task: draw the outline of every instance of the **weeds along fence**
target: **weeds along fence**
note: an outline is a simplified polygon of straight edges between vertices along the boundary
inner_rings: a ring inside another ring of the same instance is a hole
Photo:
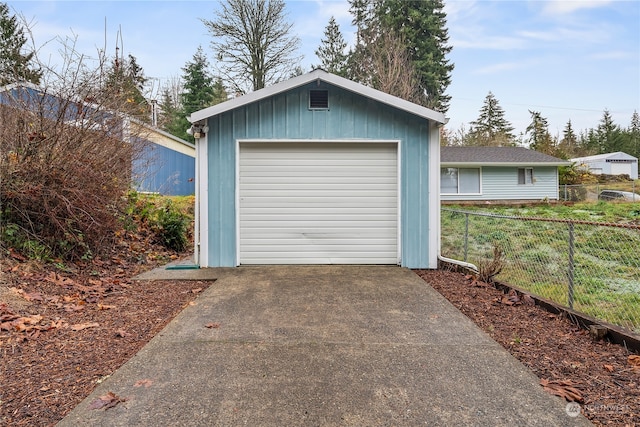
[[[565,201],[572,201],[576,202],[589,201],[596,201],[602,190],[611,190],[624,191],[637,194],[632,197],[637,199],[631,201],[640,201],[640,194],[637,193],[640,189],[636,181],[621,181],[623,182],[588,184],[573,185],[565,184],[561,184],[559,187],[559,199]]]
[[[489,265],[495,258],[494,250],[498,247],[502,254],[503,264],[502,270],[495,278],[585,314],[628,329],[640,334],[640,226],[634,225],[553,219],[518,217],[443,208],[441,218],[442,235],[441,252],[443,256],[472,263],[479,267]]]

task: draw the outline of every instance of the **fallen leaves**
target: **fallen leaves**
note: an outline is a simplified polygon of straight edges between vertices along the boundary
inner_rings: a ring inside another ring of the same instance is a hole
[[[628,363],[631,365],[634,372],[640,372],[640,355],[630,355],[628,358]]]
[[[9,288],[9,290],[16,295],[30,302],[35,301],[39,301],[37,302],[43,301],[43,297],[41,293],[37,292],[34,292],[28,293],[21,289],[14,287]]]
[[[41,315],[21,315],[14,312],[3,302],[0,306],[0,330],[4,330],[9,332],[32,333],[54,329],[61,328],[67,325],[61,319],[51,320],[47,320]]]
[[[216,329],[220,327],[220,323],[215,322],[211,322],[206,324],[205,327],[211,329]]]
[[[88,323],[75,324],[70,327],[71,330],[75,332],[90,328],[99,327],[99,323],[95,322],[86,322]]]
[[[553,380],[541,379],[539,383],[543,386],[544,390],[554,395],[561,397],[570,402],[584,403],[584,399],[581,392],[576,388],[574,383],[570,380]]]
[[[521,305],[522,301],[518,294],[515,290],[511,289],[508,293],[503,295],[499,300],[500,303],[506,305],[512,306],[517,305]]]
[[[134,383],[134,387],[142,387],[149,388],[153,383],[153,381],[149,379],[141,379],[143,380],[139,380]]]
[[[105,411],[116,406],[120,403],[126,402],[129,399],[123,398],[110,391],[105,395],[101,396],[90,403],[88,408],[93,410],[100,409],[104,409]]]

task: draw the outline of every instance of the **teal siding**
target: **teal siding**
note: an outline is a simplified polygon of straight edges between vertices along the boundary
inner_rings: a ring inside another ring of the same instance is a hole
[[[236,266],[236,208],[235,204],[236,154],[236,140],[248,139],[343,140],[347,139],[398,140],[401,145],[401,213],[402,265],[411,268],[428,268],[430,251],[438,248],[429,248],[429,219],[430,209],[428,201],[429,166],[429,124],[427,120],[363,97],[357,94],[323,83],[319,86],[329,90],[329,110],[309,110],[308,91],[319,88],[315,82],[218,115],[208,119],[209,217],[209,266]]]
[[[503,167],[487,166],[481,168],[481,195],[442,195],[441,199],[445,201],[471,201],[476,200],[480,201],[503,200],[541,200],[546,198],[552,200],[558,199],[558,182],[557,167],[553,166],[534,166],[534,183],[531,185],[524,185],[518,184],[518,167]],[[530,167],[524,165],[521,167]]]

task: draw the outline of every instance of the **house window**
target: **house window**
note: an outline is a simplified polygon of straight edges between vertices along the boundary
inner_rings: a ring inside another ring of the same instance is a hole
[[[523,185],[531,185],[534,183],[533,172],[533,168],[519,168],[518,171],[518,184]]]
[[[329,109],[328,100],[328,90],[310,90],[309,95],[309,109]]]
[[[441,170],[441,187],[440,189],[442,194],[480,194],[480,168],[457,168],[443,167]]]

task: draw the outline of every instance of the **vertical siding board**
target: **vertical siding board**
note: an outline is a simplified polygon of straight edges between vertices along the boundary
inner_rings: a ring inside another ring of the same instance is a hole
[[[355,138],[355,101],[353,97],[342,91],[335,89],[335,96],[332,98],[335,105],[329,104],[332,111],[332,117],[336,117],[339,122],[339,126],[329,126],[339,135],[344,135],[344,138]]]
[[[308,119],[304,121],[301,116],[300,111],[304,104],[305,99],[301,99],[300,91],[293,90],[285,94],[286,98],[286,110],[287,124],[286,128],[287,132],[287,137],[293,139],[299,139],[311,136],[311,127]]]
[[[275,124],[275,117],[273,113],[273,104],[272,99],[268,99],[260,102],[260,110],[259,114],[260,120],[260,135],[265,138],[273,138],[274,134]]]
[[[272,105],[272,109],[274,125],[274,137],[281,136],[286,136],[287,134],[286,98],[282,95],[278,95],[271,98]]]
[[[209,122],[216,122],[215,128],[218,132],[212,133],[210,127],[208,167],[209,171],[209,244],[209,266],[236,266],[235,253],[235,140],[233,136],[235,131],[239,131],[244,135],[243,122],[242,118],[244,111],[236,111],[231,113],[226,113],[214,118]],[[236,121],[239,116],[240,120]]]
[[[403,159],[402,183],[403,187],[402,235],[403,258],[402,265],[411,268],[424,268],[428,266],[429,251],[428,247],[429,237],[428,216],[429,208],[428,201],[429,167],[428,147],[429,141],[428,123],[414,123],[408,124],[402,155]]]

